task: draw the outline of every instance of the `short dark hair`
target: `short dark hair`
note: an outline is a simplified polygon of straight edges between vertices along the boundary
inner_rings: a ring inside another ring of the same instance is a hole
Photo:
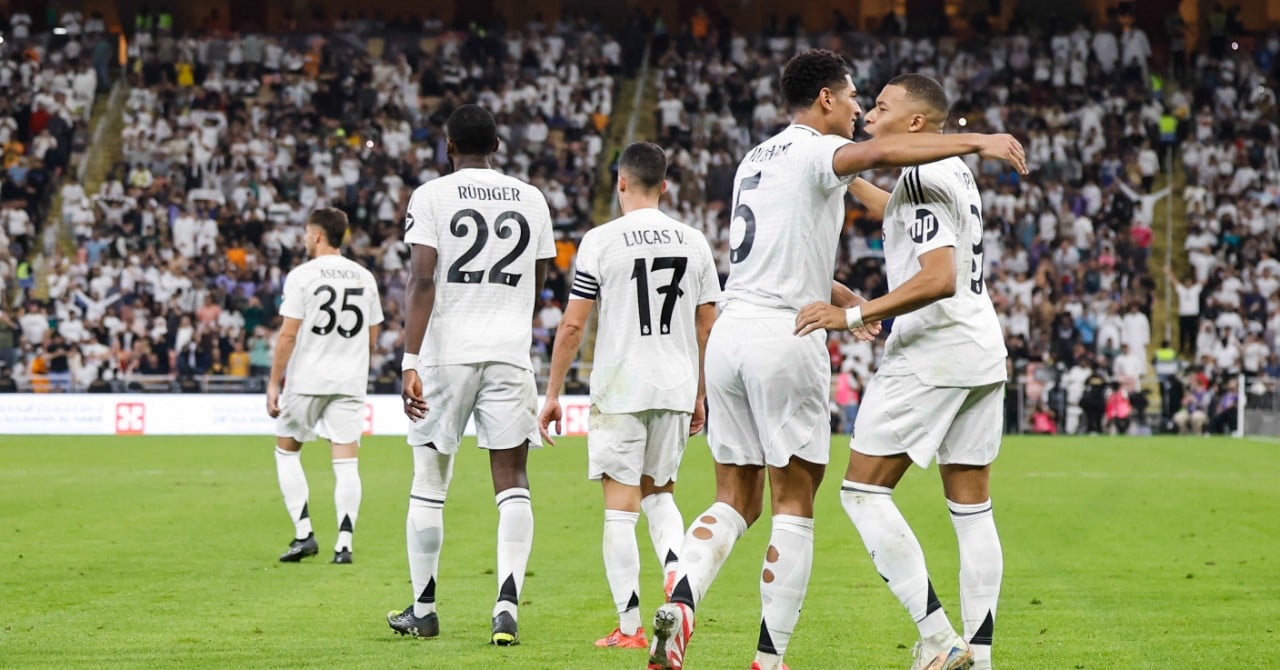
[[[649,142],[635,142],[626,147],[619,159],[619,171],[625,171],[632,177],[638,180],[640,186],[647,189],[658,189],[665,178],[667,169],[667,158],[663,149],[656,144]]]
[[[334,208],[320,208],[312,212],[308,218],[307,225],[315,225],[324,231],[327,243],[334,248],[341,247],[348,229],[348,219],[346,214],[341,210]]]
[[[785,66],[781,81],[782,89],[787,105],[793,109],[809,107],[817,98],[823,88],[837,88],[846,83],[846,77],[849,73],[848,65],[842,56],[826,49],[811,49],[795,55]]]
[[[949,105],[945,91],[937,81],[925,75],[914,73],[910,73],[897,76],[891,79],[886,85],[899,86],[906,90],[909,95],[931,107],[945,116],[948,110]]]
[[[492,155],[497,142],[496,121],[490,112],[475,104],[466,104],[459,107],[451,113],[446,122],[447,138],[452,141],[458,154],[465,155]]]

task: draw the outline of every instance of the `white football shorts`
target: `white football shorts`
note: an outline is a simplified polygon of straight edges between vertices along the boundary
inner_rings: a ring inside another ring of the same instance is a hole
[[[722,464],[786,466],[793,457],[817,464],[827,465],[830,457],[830,361],[823,330],[801,337],[794,335],[795,315],[784,311],[745,309],[724,311],[712,330],[707,347],[705,365],[708,406],[708,441],[715,461]]]
[[[593,404],[589,414],[588,448],[589,479],[598,480],[605,476],[624,485],[639,486],[643,475],[649,475],[659,487],[675,480],[687,440],[692,413],[664,410],[652,410],[634,413],[604,414]]]
[[[470,419],[474,415],[479,447],[484,449],[501,450],[519,447],[527,441],[533,446],[542,446],[536,420],[537,394],[534,376],[531,370],[504,363],[473,364],[418,367],[423,383],[423,392],[428,408],[425,418],[410,425],[407,438],[411,447],[432,444],[442,454],[455,454]]]
[[[886,376],[876,374],[868,385],[856,419],[850,448],[865,455],[886,456],[906,453],[919,466],[927,468],[935,457],[940,464],[988,465],[997,458],[1002,438],[1004,405],[1004,381],[975,387],[937,387],[926,384],[913,374]]]
[[[286,392],[281,397],[281,413],[276,422],[276,436],[287,437],[303,443],[316,439],[318,425],[323,421],[323,428],[320,432],[335,444],[358,443],[362,434],[365,401],[363,397],[336,395],[305,395]]]

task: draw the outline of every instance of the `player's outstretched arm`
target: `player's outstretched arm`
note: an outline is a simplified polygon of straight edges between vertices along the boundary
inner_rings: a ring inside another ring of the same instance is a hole
[[[850,324],[847,310],[826,303],[816,302],[802,308],[796,319],[796,334],[803,336],[819,329],[854,329],[908,313],[955,294],[956,288],[955,265],[955,248],[947,246],[935,249],[920,256],[921,270],[897,288],[883,296],[856,306],[855,322]]]
[[[539,417],[540,430],[544,440],[554,446],[554,440],[550,437],[549,425],[554,422],[557,434],[561,432],[562,411],[558,399],[563,387],[568,371],[576,356],[584,336],[586,322],[596,303],[595,300],[573,298],[569,301],[557,330],[552,353],[551,366],[544,405]]]
[[[404,339],[404,357],[402,361],[402,397],[404,401],[406,415],[415,422],[424,417],[428,409],[422,391],[422,383],[417,371],[417,360],[434,305],[436,284],[435,277],[438,255],[436,247],[413,243],[406,289],[406,309]]]
[[[859,201],[874,215],[882,220],[891,194],[860,177],[851,182],[848,188],[849,192]]]
[[[844,177],[870,169],[901,167],[924,164],[955,156],[977,153],[985,158],[1002,160],[1010,164],[1021,174],[1027,173],[1024,149],[1015,137],[1007,134],[981,134],[903,133],[861,142],[845,144],[834,153],[832,161],[835,174]]]
[[[267,389],[267,407],[269,416],[276,418],[281,412],[279,405],[279,399],[282,376],[296,346],[297,334],[301,324],[301,319],[285,317],[277,337]]]
[[[689,430],[690,436],[702,431],[705,424],[706,415],[705,410],[706,393],[705,378],[705,355],[708,339],[718,314],[718,309],[716,303],[707,303],[698,306],[695,313],[696,334],[699,350],[699,369],[697,391],[694,411]]]

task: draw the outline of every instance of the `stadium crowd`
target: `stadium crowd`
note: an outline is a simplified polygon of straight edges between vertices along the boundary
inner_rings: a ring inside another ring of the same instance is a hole
[[[548,281],[547,302],[568,293],[563,277],[572,256],[569,231],[588,228],[596,176],[623,56],[621,45],[583,23],[566,21],[497,37],[478,30],[390,36],[375,25],[351,26],[367,32],[319,37],[222,36],[178,37],[163,29],[137,33],[121,140],[123,159],[95,194],[70,178],[62,184],[63,222],[72,229],[77,251],[73,256],[54,255],[48,281],[48,306],[24,298],[13,359],[15,377],[46,377],[55,388],[84,388],[97,379],[124,380],[149,377],[260,376],[269,368],[273,325],[285,273],[300,259],[302,223],[312,209],[329,206],[345,210],[352,225],[348,253],[378,273],[389,317],[374,357],[374,370],[398,373],[400,309],[408,250],[401,240],[404,207],[413,188],[448,169],[442,125],[451,109],[473,99],[495,112],[503,139],[496,168],[537,185],[546,195],[566,249]],[[364,52],[365,40],[376,34],[377,48]],[[554,321],[556,310],[542,310],[543,318]]]
[[[983,274],[1006,329],[1011,377],[1025,381],[1010,397],[1010,429],[1052,432],[1143,430],[1148,407],[1182,430],[1234,428],[1235,374],[1245,372],[1271,391],[1280,375],[1280,262],[1275,259],[1280,206],[1275,96],[1280,40],[1273,36],[1232,44],[1216,33],[1202,53],[1179,51],[1180,25],[1170,22],[1175,78],[1163,78],[1152,60],[1152,42],[1139,27],[1016,27],[1006,35],[915,39],[890,22],[876,35],[838,30],[810,36],[791,24],[744,36],[726,20],[699,13],[685,26],[655,29],[650,47],[659,97],[652,106],[660,142],[670,151],[668,212],[709,234],[722,276],[727,275],[733,176],[740,155],[788,120],[777,91],[777,76],[789,56],[813,45],[847,54],[865,111],[888,78],[911,70],[937,77],[950,95],[953,129],[1015,133],[1025,139],[1033,171],[1027,179],[970,156],[984,198]],[[559,256],[535,319],[534,358],[545,361],[559,319],[576,240],[591,225],[597,175],[620,73],[634,71],[638,49],[577,19],[514,30],[443,31],[431,20],[413,37],[364,40],[376,26],[349,25],[358,48],[342,36],[183,36],[145,30],[134,39],[121,163],[96,194],[67,178],[62,185],[63,221],[73,228],[78,253],[52,261],[47,306],[28,298],[31,281],[13,292],[22,314],[0,319],[0,358],[8,328],[14,377],[40,373],[81,389],[97,378],[124,380],[137,375],[262,375],[269,364],[273,321],[284,273],[298,261],[300,224],[315,206],[339,206],[353,222],[349,253],[378,273],[386,299],[387,326],[374,357],[375,375],[394,385],[406,250],[399,233],[405,202],[413,187],[448,170],[441,121],[459,102],[476,101],[495,112],[503,139],[499,167],[544,189],[556,220]],[[1177,278],[1178,341],[1160,346],[1151,329],[1160,259],[1151,260],[1153,217],[1162,198],[1186,199],[1190,272]],[[885,293],[879,222],[850,196],[836,276],[869,298]],[[882,347],[832,334],[833,415],[847,430]],[[1187,176],[1186,189],[1152,191],[1171,150]],[[21,75],[18,100],[38,100],[44,77]],[[87,67],[84,55],[46,64],[46,71],[71,74]],[[9,260],[25,257],[9,223]],[[23,206],[10,204],[11,167],[5,177],[5,213]],[[881,172],[872,180],[890,190],[894,175]]]

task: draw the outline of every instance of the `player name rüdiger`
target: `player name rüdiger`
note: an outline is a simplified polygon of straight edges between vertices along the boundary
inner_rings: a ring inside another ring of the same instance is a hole
[[[474,185],[458,185],[458,198],[466,200],[501,201],[521,201],[520,190],[516,187],[490,187]]]
[[[669,230],[636,230],[623,233],[623,238],[627,247],[639,245],[671,244],[673,233],[677,242],[683,244],[684,240],[684,236],[682,232]]]

